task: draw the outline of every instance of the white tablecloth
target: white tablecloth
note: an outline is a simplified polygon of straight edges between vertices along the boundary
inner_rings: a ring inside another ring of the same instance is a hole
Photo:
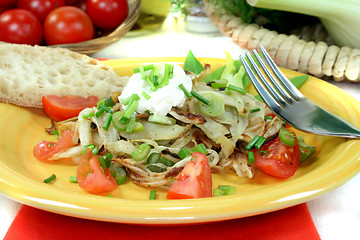
[[[184,28],[182,24],[174,24],[169,18],[161,30],[143,35],[139,34],[130,34],[107,48],[94,55],[94,57],[109,58],[148,57],[185,57],[190,49],[196,57],[225,58],[225,52],[229,52],[232,57],[237,59],[240,53],[245,52],[234,44],[231,39],[218,33],[208,34],[203,34],[187,32]],[[354,239],[360,239],[360,173],[351,180],[335,190],[316,199],[308,202],[309,209],[320,235],[323,240]],[[0,238],[4,237],[21,204],[11,200],[0,194]],[[348,92],[360,101],[360,84],[342,83],[333,83]]]

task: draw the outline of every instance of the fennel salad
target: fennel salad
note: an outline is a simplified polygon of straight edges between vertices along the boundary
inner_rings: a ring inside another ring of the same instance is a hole
[[[69,176],[69,181],[76,183],[88,192],[94,194],[108,194],[128,181],[144,187],[163,189],[167,190],[167,199],[179,199],[221,196],[235,193],[235,187],[230,185],[213,186],[211,174],[232,172],[241,178],[253,178],[257,171],[262,171],[274,177],[286,179],[294,175],[301,162],[315,154],[315,147],[307,145],[301,137],[294,134],[261,100],[258,96],[249,93],[250,82],[240,62],[234,61],[228,53],[225,66],[214,71],[209,64],[202,65],[190,51],[185,60],[184,67],[164,62],[141,66],[133,69],[133,75],[128,78],[126,87],[120,92],[115,92],[107,98],[97,102],[95,106],[83,109],[76,117],[60,122],[53,121],[52,132],[58,134],[58,142],[40,141],[33,149],[34,156],[39,160],[50,161],[69,159],[78,166],[73,176]],[[299,87],[308,77],[301,76],[290,80]],[[57,177],[53,174],[43,182],[50,183]],[[154,199],[156,190],[151,190],[149,199]]]

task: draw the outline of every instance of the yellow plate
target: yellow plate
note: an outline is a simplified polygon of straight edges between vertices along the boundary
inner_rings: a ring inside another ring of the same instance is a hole
[[[69,177],[76,174],[76,167],[69,162],[64,161],[51,163],[38,161],[32,156],[32,147],[41,140],[56,140],[44,133],[44,128],[50,126],[50,120],[41,109],[29,109],[1,103],[0,108],[0,191],[10,198],[22,203],[45,210],[70,216],[107,221],[143,224],[177,224],[207,222],[244,217],[281,209],[313,199],[343,184],[356,174],[360,168],[360,140],[348,140],[300,133],[309,144],[315,144],[318,150],[316,158],[304,162],[293,177],[283,181],[266,175],[259,170],[253,180],[237,178],[233,172],[221,175],[213,174],[214,187],[221,183],[236,186],[236,194],[230,196],[188,200],[165,200],[166,191],[157,190],[157,200],[148,200],[150,190],[133,184],[129,182],[121,186],[109,196],[99,196],[86,193],[75,184],[68,181]],[[343,117],[360,128],[360,103],[346,93],[334,86],[318,79],[310,77],[301,90],[306,96],[326,109]],[[182,64],[185,58],[138,58],[105,61],[121,75],[130,75],[134,67],[160,61],[165,61]],[[210,63],[213,69],[225,65],[225,60],[219,59],[200,59],[202,63]],[[56,181],[50,184],[46,184],[42,181],[54,173],[57,177]],[[283,70],[288,77],[298,76],[296,72]]]

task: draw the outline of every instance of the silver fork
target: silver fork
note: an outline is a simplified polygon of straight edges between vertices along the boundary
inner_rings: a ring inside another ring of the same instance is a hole
[[[243,56],[240,56],[241,61],[247,73],[255,88],[268,107],[279,117],[288,124],[296,128],[305,132],[321,135],[341,137],[352,138],[360,138],[360,130],[348,122],[336,115],[329,112],[318,106],[305,97],[285,76],[276,65],[264,48],[260,45],[260,50],[272,72],[271,73],[257,52],[253,49],[253,53],[265,75],[261,71],[249,53],[244,54],[250,63],[250,66]]]

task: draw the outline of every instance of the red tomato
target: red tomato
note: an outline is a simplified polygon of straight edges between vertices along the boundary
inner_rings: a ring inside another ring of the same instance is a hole
[[[167,194],[167,199],[182,199],[197,198],[212,197],[212,181],[211,170],[206,155],[202,153],[194,152],[191,156],[196,159],[187,163],[181,173],[177,177]]]
[[[127,0],[87,0],[87,12],[89,16],[95,25],[101,28],[109,30],[109,29],[113,29],[120,25],[126,18],[128,14],[129,9]]]
[[[108,168],[102,169],[102,168],[97,157],[93,155],[91,151],[87,149],[81,158],[81,160],[78,166],[77,173],[77,180],[80,187],[84,189],[93,194],[99,194],[108,192],[113,190],[117,188],[117,184],[109,169]]]
[[[258,150],[254,149],[253,151],[255,156],[255,163],[261,170],[270,175],[275,177],[282,178],[288,178],[294,175],[299,166],[300,162],[300,151],[297,141],[293,147],[286,145],[277,137],[277,138],[265,144]],[[266,153],[262,155],[258,151],[266,151]]]
[[[16,5],[16,1],[18,0],[0,0],[0,8],[10,8]]]
[[[22,9],[11,9],[3,12],[0,16],[0,41],[21,44],[40,45],[42,41],[43,32],[42,31],[42,27],[40,21],[29,11]]]
[[[78,8],[71,6],[65,6],[63,7],[57,8],[50,13],[45,20],[44,25],[44,33],[45,39],[48,45],[74,43],[90,40],[94,37],[94,28],[92,23],[89,17],[85,12]]]
[[[75,117],[84,109],[90,107],[96,106],[98,99],[96,96],[83,97],[79,96],[67,96],[59,97],[55,95],[48,95],[42,97],[42,103],[44,110],[50,117],[56,121],[62,121],[70,118]]]
[[[42,141],[35,145],[33,149],[33,155],[39,160],[48,160],[57,153],[61,151],[71,147],[74,146],[73,140],[74,132],[72,131],[64,131],[61,137],[58,141],[57,143],[45,141]]]
[[[45,19],[50,12],[56,8],[63,6],[65,6],[65,1],[63,0],[18,0],[17,5],[17,7],[21,9],[25,9],[31,11],[42,23]]]

